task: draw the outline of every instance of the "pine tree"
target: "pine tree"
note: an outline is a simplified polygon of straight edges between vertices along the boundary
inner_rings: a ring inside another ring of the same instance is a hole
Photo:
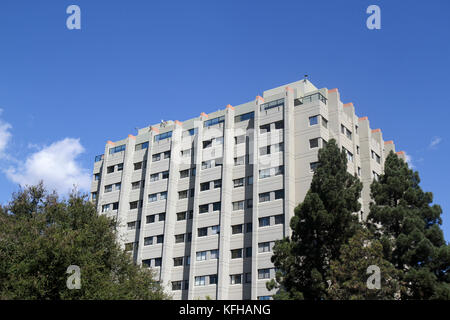
[[[383,251],[383,247],[380,241],[373,239],[373,235],[367,230],[361,229],[345,244],[341,248],[341,253],[340,258],[332,261],[330,268],[330,276],[331,284],[328,290],[328,298],[335,300],[392,300],[396,298],[397,294],[400,290],[400,272],[388,261],[384,259]],[[370,266],[375,266],[379,268],[380,272],[380,288],[370,288],[367,284],[370,274],[367,273]]]
[[[345,243],[353,236],[360,226],[356,213],[361,209],[359,201],[362,185],[358,179],[347,171],[347,157],[345,153],[339,150],[335,140],[331,139],[319,152],[318,158],[319,162],[314,174],[310,188],[305,197],[304,201],[295,208],[295,215],[291,220],[292,236],[276,243],[272,260],[278,270],[276,280],[266,284],[269,289],[278,288],[279,292],[274,299],[325,299],[327,294],[327,275],[330,261],[339,258],[340,248]]]
[[[407,164],[395,154],[391,152],[386,159],[384,170],[378,181],[374,181],[371,187],[371,196],[374,201],[371,205],[368,219],[372,229],[376,231],[377,236],[383,244],[385,257],[401,272],[406,289],[401,292],[401,299],[450,299],[450,247],[445,241],[441,227],[442,221],[441,216],[442,210],[439,205],[433,203],[433,196],[431,192],[423,192],[419,185],[420,181],[419,174],[410,169]]]
[[[115,221],[103,215],[98,215],[95,207],[83,196],[75,192],[66,200],[60,200],[55,192],[49,195],[41,185],[29,187],[14,194],[11,202],[0,210],[0,299],[49,299],[53,300],[66,299],[165,299],[169,298],[155,279],[151,270],[141,268],[133,263],[129,254],[121,249],[116,240]],[[65,272],[70,265],[78,265],[81,270],[81,289],[67,289],[67,280],[70,275]]]

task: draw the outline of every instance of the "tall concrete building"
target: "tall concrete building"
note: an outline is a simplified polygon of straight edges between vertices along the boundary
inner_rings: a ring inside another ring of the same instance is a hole
[[[184,121],[167,121],[140,129],[136,136],[131,135],[120,141],[106,143],[104,154],[96,157],[91,193],[99,212],[118,219],[120,242],[130,252],[137,263],[156,269],[159,279],[175,299],[192,299],[210,297],[214,299],[269,299],[273,293],[266,289],[265,283],[276,274],[270,259],[274,242],[291,234],[289,222],[293,215],[295,206],[301,202],[309,188],[318,157],[318,151],[328,139],[334,138],[348,156],[348,171],[358,176],[363,183],[362,210],[356,214],[363,220],[369,212],[370,183],[382,173],[385,156],[396,149],[392,141],[384,141],[380,129],[371,129],[368,118],[356,116],[354,104],[341,102],[338,89],[317,88],[306,79],[266,91],[254,100],[234,107],[229,105],[224,109]]]

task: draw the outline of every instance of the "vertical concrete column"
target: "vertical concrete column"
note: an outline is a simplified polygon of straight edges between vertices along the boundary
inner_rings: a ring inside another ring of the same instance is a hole
[[[235,115],[234,109],[231,105],[227,105],[225,115],[223,154],[222,176],[221,199],[220,226],[219,243],[219,255],[217,295],[217,300],[224,300],[228,299],[228,293],[230,280],[229,277],[230,250],[231,226],[232,200],[232,176],[234,164],[234,113]]]
[[[178,194],[178,187],[177,182],[179,179],[179,167],[181,160],[182,123],[178,121],[175,121],[175,126],[172,133],[171,148],[171,153],[169,167],[168,194],[166,205],[166,215],[164,225],[164,242],[162,256],[161,283],[167,284],[170,283],[173,264],[173,259],[174,235],[176,219],[176,214]]]
[[[127,231],[127,222],[129,207],[128,207],[130,188],[131,190],[131,175],[133,171],[133,160],[135,145],[135,139],[136,139],[133,135],[129,135],[126,141],[125,147],[123,164],[123,168],[121,176],[121,189],[119,195],[119,207],[117,216],[119,236],[121,240],[120,243],[124,244]],[[140,242],[135,246],[134,255],[133,259],[135,259],[140,246]]]
[[[191,300],[194,298],[195,290],[195,285],[196,263],[196,244],[197,240],[198,210],[198,200],[200,189],[200,178],[202,174],[202,170],[201,168],[203,149],[202,150],[203,130],[203,121],[208,119],[208,115],[202,112],[199,119],[194,122],[194,128],[197,128],[197,133],[194,139],[194,155],[193,157],[196,168],[196,175],[195,179],[193,208],[192,231],[192,235],[190,253],[189,283],[188,296],[187,300]]]
[[[151,193],[149,189],[150,178],[150,171],[152,164],[152,159],[151,155],[154,142],[154,138],[159,132],[158,128],[150,127],[149,130],[149,138],[147,152],[145,172],[145,177],[144,175],[145,182],[142,193],[143,195],[141,213],[141,224],[139,232],[139,242],[140,244],[137,257],[137,263],[140,264],[142,263],[142,252],[144,248],[144,232],[146,225],[146,214],[149,203],[148,202],[148,195]]]
[[[294,214],[295,202],[295,142],[294,103],[294,91],[291,87],[286,87],[284,109],[283,111],[284,123],[284,178],[284,237],[291,235],[290,221]]]
[[[259,143],[260,109],[264,101],[263,97],[257,96],[255,100],[254,123],[253,137],[250,137],[249,141],[253,141],[253,145],[248,146],[252,153],[248,156],[252,164],[253,162],[253,197],[252,220],[252,241],[251,286],[251,300],[257,300],[257,282],[258,248],[258,222],[259,194]]]
[[[363,184],[362,195],[362,203],[363,219],[367,219],[366,218],[369,212],[370,196],[370,185],[372,182],[372,171],[373,169],[371,161],[371,132],[368,117],[361,117],[358,119],[359,127],[360,159],[361,163],[361,175],[360,179]]]
[[[352,174],[357,172],[358,164],[359,164],[357,160],[357,152],[356,147],[358,144],[357,136],[355,130],[355,125],[358,125],[358,123],[354,123],[355,117],[355,109],[353,103],[350,102],[343,105],[344,111],[350,118],[352,127],[348,129],[352,130],[352,145],[353,149],[348,151],[351,151],[354,156],[354,159],[353,164],[349,162],[350,163],[348,164],[353,166]]]

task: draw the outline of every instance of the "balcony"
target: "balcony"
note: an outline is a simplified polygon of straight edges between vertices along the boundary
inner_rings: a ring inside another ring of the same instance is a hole
[[[104,154],[100,154],[102,155],[97,155],[95,158],[95,162],[98,162],[103,160],[104,158]]]
[[[306,103],[310,103],[316,101],[320,101],[324,103],[326,106],[327,102],[327,98],[326,98],[319,92],[313,94],[299,98],[294,100],[294,106],[302,105]]]

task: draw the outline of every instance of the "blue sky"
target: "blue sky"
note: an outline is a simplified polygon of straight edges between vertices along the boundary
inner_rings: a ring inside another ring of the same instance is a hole
[[[405,150],[421,176],[423,189],[434,193],[436,203],[442,206],[446,239],[450,240],[449,151],[448,119],[450,104],[450,43],[448,39],[450,2],[446,0],[410,1],[347,0],[343,1],[230,1],[103,1],[99,0],[45,1],[1,0],[0,5],[0,192],[0,203],[6,203],[19,184],[44,177],[58,190],[67,190],[74,180],[87,187],[95,155],[103,153],[106,140],[118,140],[136,132],[135,128],[157,123],[162,119],[183,120],[224,107],[228,104],[236,105],[252,100],[264,90],[298,80],[306,73],[317,87],[339,88],[343,102],[354,102],[358,116],[368,116],[372,127],[382,129],[385,140],[394,140],[398,150]],[[81,30],[67,30],[66,25],[66,7],[76,3],[81,9]],[[376,3],[381,9],[381,30],[369,30],[366,26],[366,7]]]

